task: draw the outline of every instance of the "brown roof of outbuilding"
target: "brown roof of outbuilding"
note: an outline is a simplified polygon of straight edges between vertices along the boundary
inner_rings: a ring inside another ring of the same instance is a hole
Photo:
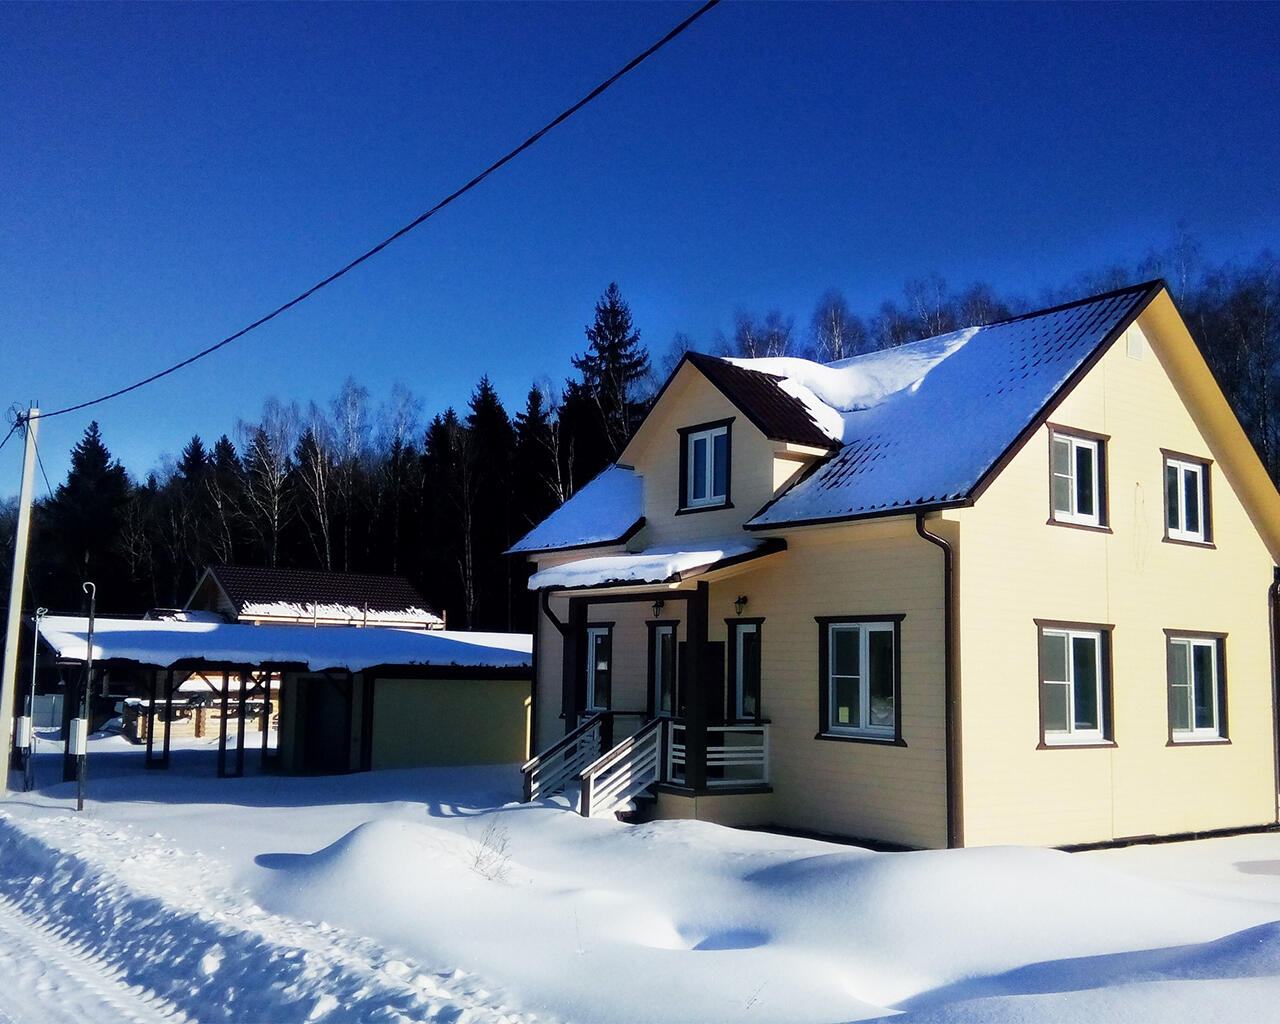
[[[804,403],[781,388],[782,377],[742,367],[723,359],[690,351],[684,358],[694,366],[770,439],[828,449],[838,448],[839,444],[821,430]]]
[[[239,613],[248,603],[259,604],[282,602],[306,605],[346,605],[366,609],[371,612],[401,612],[411,609],[429,609],[420,593],[404,577],[363,574],[349,574],[297,569],[275,569],[229,566],[212,566],[209,570]]]

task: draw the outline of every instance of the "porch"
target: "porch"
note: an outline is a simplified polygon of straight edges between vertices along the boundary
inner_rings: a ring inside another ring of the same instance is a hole
[[[522,766],[525,801],[556,794],[578,784],[581,788],[579,811],[584,816],[606,816],[625,808],[636,796],[654,789],[689,795],[704,791],[724,794],[768,791],[769,784],[769,723],[705,725],[702,735],[702,788],[691,785],[689,726],[686,720],[662,716],[642,721],[639,728],[616,743],[612,741],[618,721],[641,716],[633,712],[598,712],[552,746]]]

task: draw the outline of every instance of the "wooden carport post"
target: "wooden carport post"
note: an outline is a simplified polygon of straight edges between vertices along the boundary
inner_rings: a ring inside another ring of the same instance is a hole
[[[162,765],[167,770],[170,766],[170,747],[172,720],[172,703],[174,670],[170,667],[166,670],[165,693],[165,715]]]
[[[147,768],[154,767],[153,755],[155,724],[155,706],[158,695],[158,682],[160,674],[158,670],[151,671],[147,716],[147,728],[145,762]]]
[[[263,666],[261,684],[263,688],[263,708],[261,724],[261,734],[260,769],[265,770],[268,758],[270,721],[271,717],[270,684],[272,673],[268,666]]]
[[[218,761],[218,778],[226,777],[226,752],[229,678],[228,670],[224,667],[222,671],[222,689],[220,699],[219,752]]]
[[[237,730],[236,777],[244,777],[244,747],[246,728],[246,683],[252,679],[252,671],[243,667],[240,672],[240,683]]]

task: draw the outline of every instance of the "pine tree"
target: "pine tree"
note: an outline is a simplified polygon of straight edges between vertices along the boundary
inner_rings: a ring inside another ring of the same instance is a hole
[[[44,506],[47,528],[45,540],[54,547],[47,553],[50,572],[46,592],[40,596],[53,607],[71,610],[82,605],[81,584],[88,579],[99,585],[99,600],[106,606],[125,610],[139,606],[139,594],[126,584],[131,577],[122,549],[132,483],[122,465],[113,459],[101,437],[98,423],[94,420],[71,452],[71,465],[66,480]]]
[[[638,385],[650,375],[650,360],[647,350],[641,345],[639,331],[634,329],[630,310],[616,283],[611,283],[596,305],[594,321],[584,330],[589,344],[586,354],[573,358],[572,363],[581,375],[582,383],[597,407],[607,443],[609,460],[616,458],[629,438],[643,411]]]
[[[467,427],[475,469],[475,505],[471,520],[475,586],[475,606],[470,625],[475,628],[509,629],[511,618],[510,584],[511,580],[509,560],[503,554],[512,541],[512,464],[515,447],[515,435],[508,416],[487,375],[481,379],[471,398]]]

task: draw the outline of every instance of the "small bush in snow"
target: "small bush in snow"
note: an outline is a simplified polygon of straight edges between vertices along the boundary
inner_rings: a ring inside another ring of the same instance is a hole
[[[491,817],[480,837],[472,842],[472,869],[488,880],[499,882],[505,881],[508,876],[510,868],[510,854],[508,850],[510,839],[509,830],[495,817]]]

